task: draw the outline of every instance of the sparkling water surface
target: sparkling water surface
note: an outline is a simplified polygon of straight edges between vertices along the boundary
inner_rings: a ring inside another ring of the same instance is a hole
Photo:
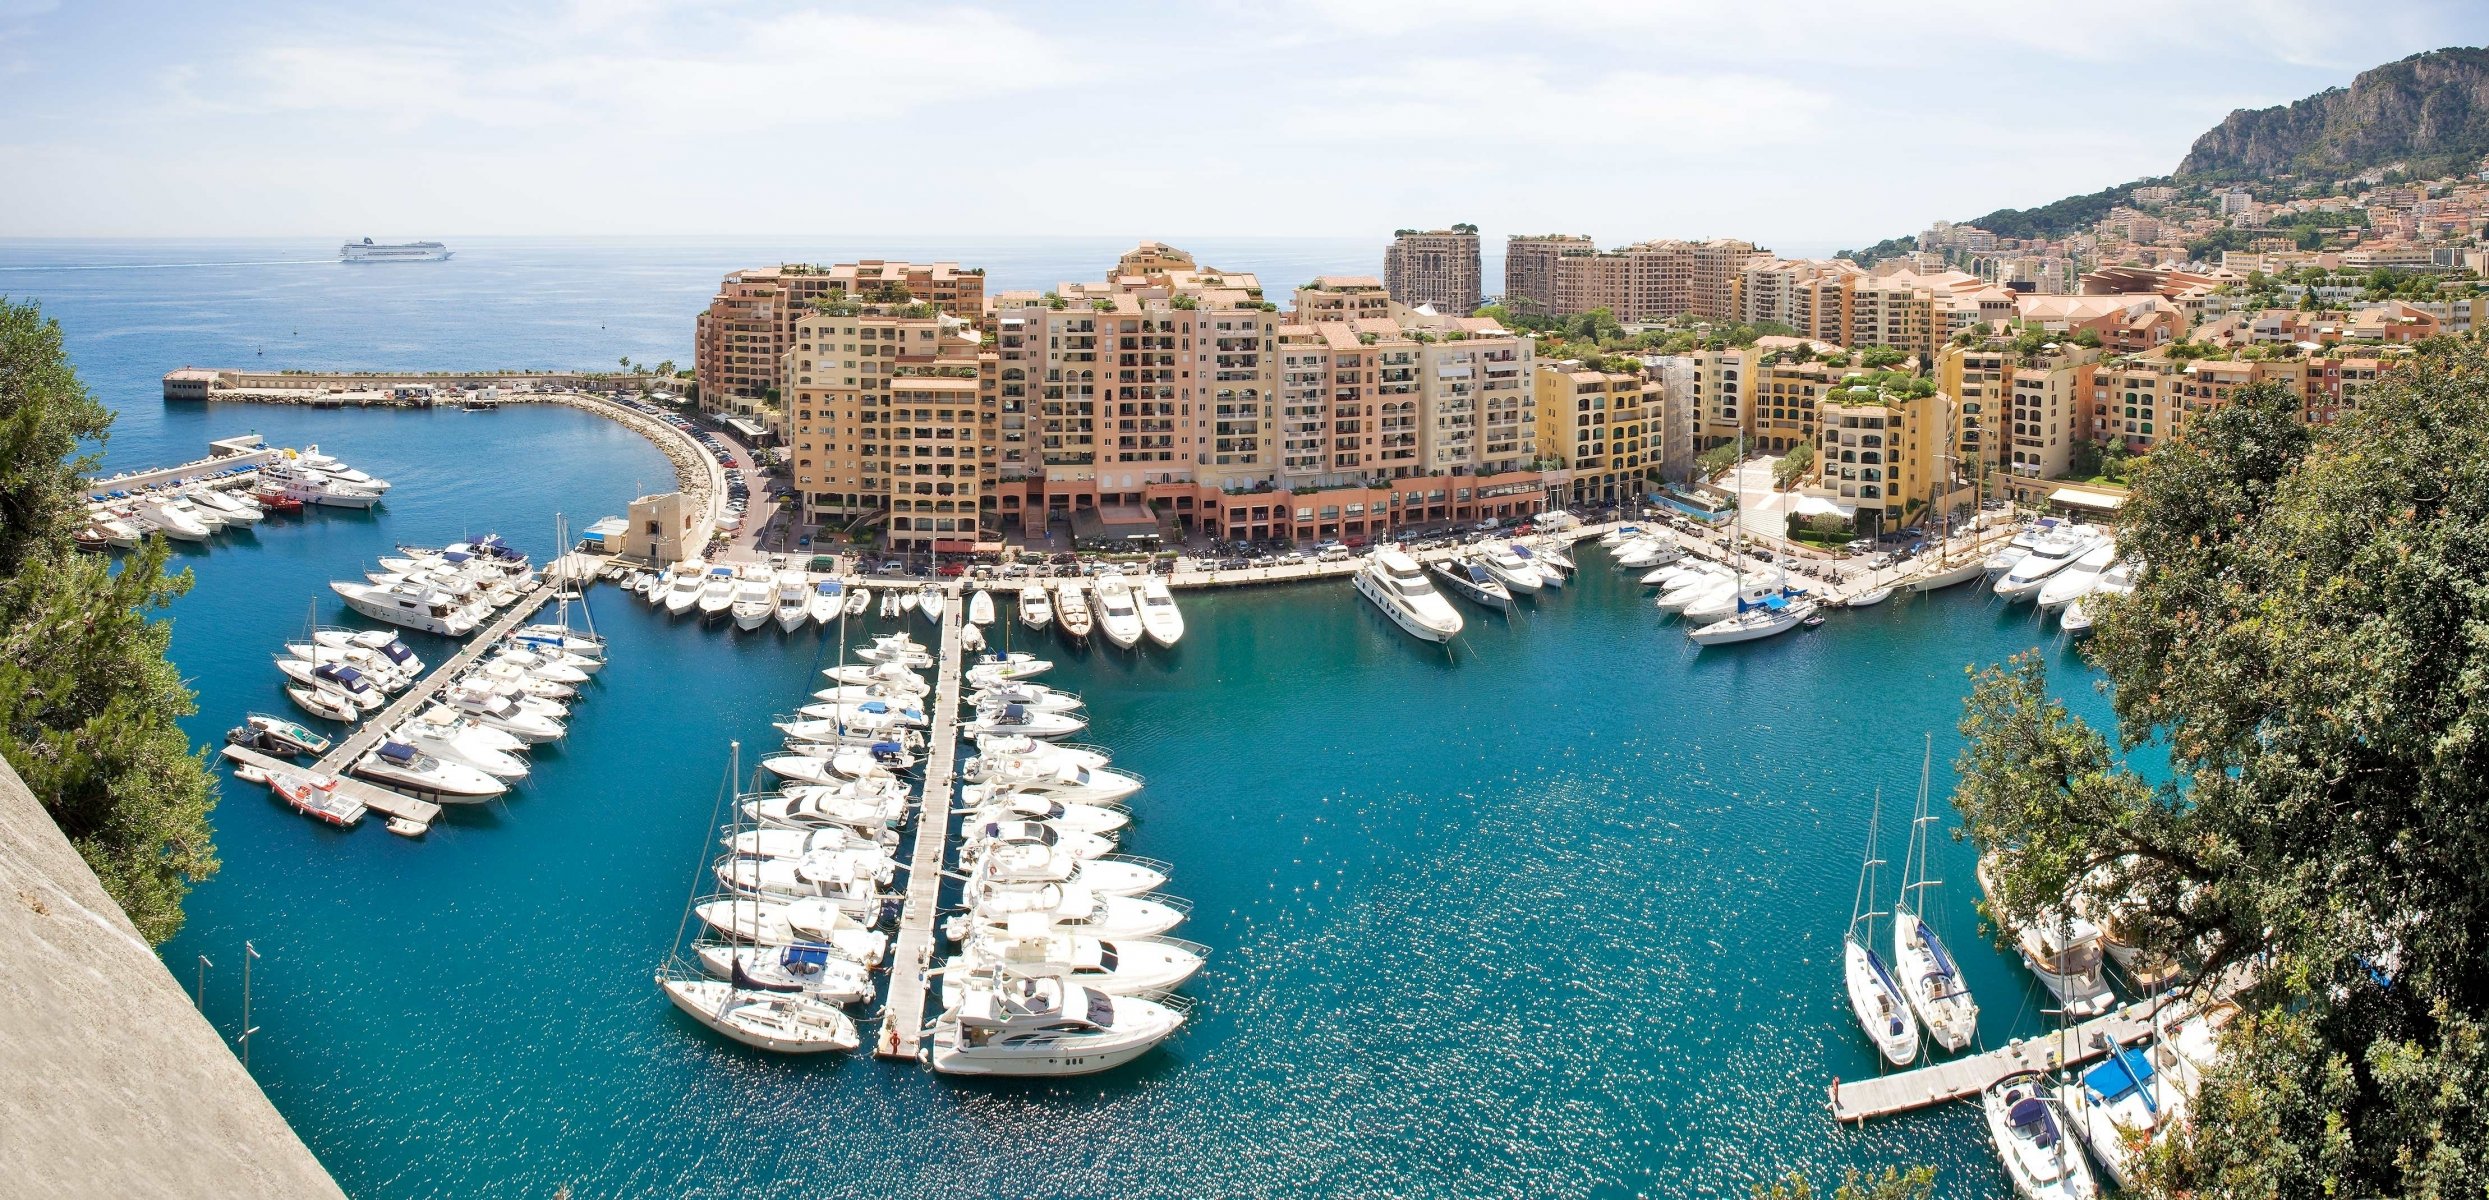
[[[249,786],[229,785],[214,818],[224,871],[191,896],[189,926],[163,953],[186,985],[208,955],[207,1013],[229,1035],[240,1033],[242,941],[253,942],[251,1071],[344,1187],[357,1196],[989,1196],[1734,1196],[1786,1170],[1932,1162],[1946,1197],[1998,1195],[2005,1187],[1967,1105],[1841,1130],[1824,1115],[1825,1084],[1877,1071],[1838,986],[1868,800],[1883,791],[1887,857],[1898,864],[1925,731],[1936,733],[1938,795],[1947,791],[1965,668],[2051,641],[2030,615],[1965,591],[1852,614],[1774,641],[1698,652],[1589,548],[1578,583],[1505,619],[1475,610],[1451,654],[1407,639],[1340,583],[1184,596],[1189,635],[1174,653],[1073,652],[1040,640],[1093,710],[1090,740],[1148,779],[1125,848],[1169,862],[1195,916],[1178,934],[1215,948],[1183,1039],[1118,1074],[1063,1083],[965,1084],[863,1057],[783,1061],[728,1045],[681,1018],[650,984],[717,833],[711,820],[733,739],[749,768],[836,649],[836,634],[742,635],[672,619],[604,587],[590,601],[613,660],[509,802],[453,813],[421,842],[315,826]],[[181,364],[401,368],[687,362],[691,316],[723,270],[785,258],[936,255],[932,242],[455,240],[451,264],[347,267],[325,259],[334,242],[0,242],[0,294],[43,300],[90,384],[122,414],[107,456],[116,469],[195,457],[209,438],[255,429],[281,444],[315,443],[398,484],[372,513],[317,511],[179,553],[199,584],[174,610],[174,657],[202,694],[190,731],[210,745],[246,711],[287,712],[269,656],[310,620],[346,620],[325,582],[356,575],[390,547],[495,530],[544,555],[559,511],[578,527],[668,479],[663,457],[618,425],[562,408],[416,412],[164,405],[156,380]],[[1985,1043],[2042,1032],[2045,992],[1977,930],[1967,846],[1941,839],[1939,915],[1981,1004]],[[1325,270],[1372,271],[1377,248],[1353,243],[1172,241],[1281,290]],[[1068,239],[951,248],[1009,288],[1097,276],[1122,244]],[[2097,718],[2107,707],[2069,651],[2048,650],[2069,704]]]

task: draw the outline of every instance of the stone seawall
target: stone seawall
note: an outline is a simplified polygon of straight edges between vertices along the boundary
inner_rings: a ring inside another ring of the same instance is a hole
[[[0,1197],[340,1198],[343,1194],[138,933],[10,766],[0,761],[0,1115]]]

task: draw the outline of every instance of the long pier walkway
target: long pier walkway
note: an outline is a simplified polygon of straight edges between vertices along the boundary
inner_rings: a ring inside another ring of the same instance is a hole
[[[962,597],[960,585],[946,587],[925,772],[919,797],[905,896],[892,963],[882,1026],[873,1050],[879,1058],[916,1059],[925,1029],[926,992],[940,909],[939,896],[951,840],[962,671]]]
[[[1855,1122],[1976,1097],[1997,1081],[2023,1071],[2043,1071],[2105,1056],[2110,1044],[2122,1046],[2139,1042],[2150,1036],[2153,1001],[2139,1001],[2081,1023],[2065,1031],[2017,1041],[1999,1049],[1876,1078],[1831,1084],[1829,1102],[1835,1121]]]
[[[439,814],[442,808],[436,803],[419,799],[333,772],[327,772],[337,781],[336,792],[386,817],[412,822],[420,834]],[[228,744],[220,748],[220,754],[230,762],[255,767],[272,775],[289,772],[299,773],[303,770],[297,764],[240,746]]]

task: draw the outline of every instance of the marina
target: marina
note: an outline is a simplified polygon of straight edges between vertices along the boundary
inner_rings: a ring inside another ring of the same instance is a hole
[[[1873,1059],[1820,965],[1851,899],[1857,780],[1916,781],[1918,730],[1951,728],[1961,665],[2048,643],[2027,609],[1946,592],[1836,614],[1824,633],[1699,654],[1585,529],[1571,583],[1500,616],[1469,609],[1457,666],[1420,647],[1344,586],[1357,560],[1165,574],[1185,618],[1179,646],[1121,651],[1020,625],[1016,579],[952,581],[951,609],[984,586],[1020,648],[1042,645],[1148,789],[1132,803],[1153,855],[1217,867],[1187,874],[1196,937],[1219,948],[1184,1036],[1144,1062],[1033,1099],[858,1054],[821,1072],[729,1045],[672,1010],[636,968],[677,919],[684,849],[716,837],[704,821],[720,763],[682,748],[775,742],[761,700],[820,688],[816,654],[838,628],[698,630],[610,587],[587,588],[614,661],[524,793],[435,822],[427,843],[342,837],[235,783],[216,814],[225,873],[193,895],[191,927],[164,954],[182,964],[255,936],[268,953],[253,1066],[280,1107],[357,1194],[530,1188],[627,1192],[694,1171],[755,1194],[794,1178],[840,1178],[862,1189],[1019,1192],[1389,1191],[1415,1173],[1451,1171],[1477,1185],[1521,1171],[1561,1191],[1742,1189],[1789,1166],[1924,1160],[1940,1167],[1940,1197],[1988,1196],[2002,1184],[1971,1104],[1942,1105],[1832,1131],[1826,1082],[1873,1076]],[[601,411],[516,402],[496,412],[262,404],[248,411],[272,444],[320,446],[401,484],[380,507],[189,561],[200,585],[175,608],[173,656],[203,691],[194,735],[210,742],[244,712],[281,704],[265,655],[302,632],[302,599],[403,541],[436,544],[458,529],[551,530],[554,512],[615,513],[688,467]],[[1983,999],[1982,1044],[2043,1036],[2045,995],[2008,953],[1975,941],[1954,948]],[[236,406],[172,404],[115,440],[114,454],[160,463],[231,427]],[[1560,1110],[1568,1148],[1482,1147],[1452,1129],[1518,1128]],[[580,1093],[616,1097],[634,1152],[566,1114]],[[558,977],[596,1048],[542,1032],[547,981]],[[469,1148],[457,1161],[357,1132],[419,1124]],[[913,592],[925,578],[864,572],[848,555],[816,578]],[[996,1118],[1054,1121],[1063,1155],[1032,1155]],[[467,337],[485,361],[531,362],[529,351],[479,328]],[[932,636],[915,612],[878,624],[869,607],[848,630]],[[709,1120],[721,1087],[760,1101],[728,1127]],[[2080,712],[2105,707],[2067,655],[2066,700]],[[1353,1044],[1320,1032],[1341,1012],[1375,1014]],[[1940,874],[1967,881],[1971,867],[1939,838]],[[372,961],[401,963],[403,986],[371,986]],[[509,1080],[488,1110],[474,1104],[481,1074]],[[126,372],[124,392],[153,390],[159,364]],[[818,1137],[821,1105],[838,1107],[842,1137]],[[209,1013],[230,1024],[233,1000],[216,990]],[[924,1161],[927,1138],[964,1149]],[[456,648],[409,638],[427,660]],[[474,453],[481,437],[525,455]],[[1430,565],[1459,547],[1413,548]],[[1615,922],[1652,932],[1620,943]]]
[[[2011,1075],[2028,1072],[2051,1072],[2103,1058],[2112,1048],[2139,1044],[2151,1035],[2155,1002],[2143,999],[2069,1027],[2065,1031],[2017,1039],[1997,1049],[1886,1075],[1853,1080],[1836,1080],[1829,1089],[1828,1104],[1835,1121],[1854,1123],[1957,1101],[1976,1100],[1982,1092]]]

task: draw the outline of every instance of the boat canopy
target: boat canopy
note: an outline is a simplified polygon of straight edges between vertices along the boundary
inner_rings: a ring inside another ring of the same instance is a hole
[[[834,596],[841,595],[844,586],[838,581],[830,580],[816,584],[816,592],[823,595]]]
[[[394,662],[403,664],[414,658],[413,652],[401,642],[393,641],[381,648],[381,652]]]
[[[2009,1111],[2008,1122],[2016,1131],[2027,1131],[2034,1142],[2041,1147],[2053,1146],[2058,1140],[2058,1131],[2046,1105],[2037,1098],[2026,1098],[2015,1103]]]
[[[781,965],[794,975],[805,976],[818,974],[825,969],[831,957],[831,951],[827,946],[807,943],[797,943],[786,948],[781,957]]]
[[[2088,1070],[2083,1077],[2083,1085],[2106,1103],[2113,1103],[2127,1095],[2142,1090],[2154,1075],[2155,1069],[2147,1055],[2134,1047],[2122,1047],[2102,1063]],[[2149,1093],[2145,1092],[2146,1104],[2152,1104]]]
[[[380,755],[385,759],[398,764],[412,763],[417,754],[415,748],[403,743],[388,740],[379,749]]]

